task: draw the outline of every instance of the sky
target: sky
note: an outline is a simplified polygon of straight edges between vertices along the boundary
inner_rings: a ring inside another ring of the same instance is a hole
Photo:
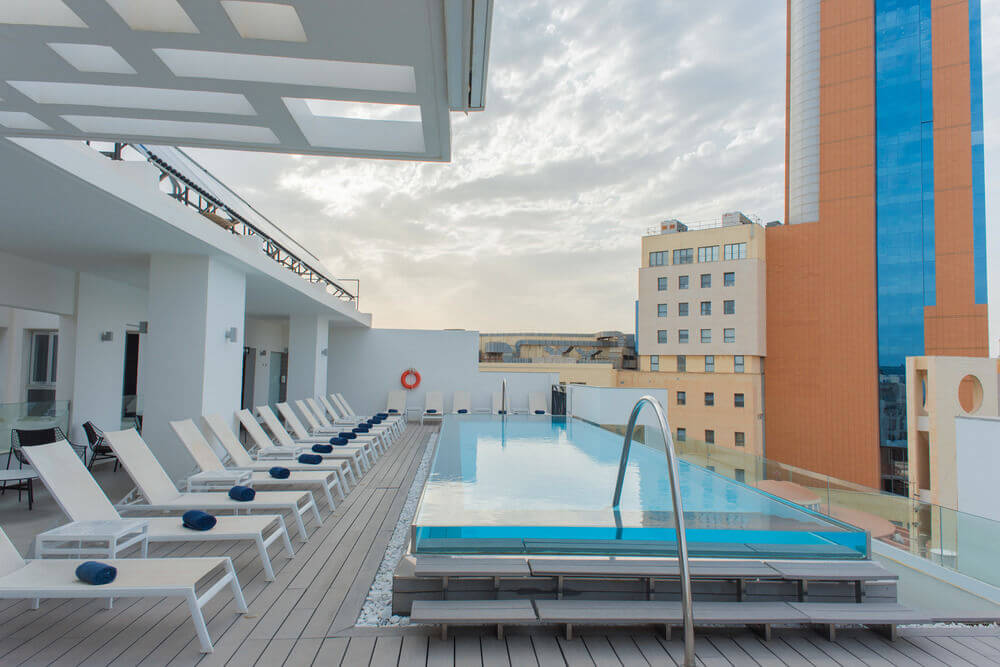
[[[495,0],[485,112],[452,115],[452,162],[424,163],[199,150],[191,154],[319,257],[337,278],[361,278],[360,303],[377,327],[579,332],[615,329],[632,332],[641,235],[664,218],[704,223],[736,209],[766,221],[784,218],[785,3],[732,0],[662,2],[587,0]],[[1000,166],[991,149],[1000,126],[995,89],[1000,81],[1000,49],[984,40],[988,224],[999,187],[990,178]],[[1000,2],[983,2],[983,34],[996,34],[1000,27]],[[995,224],[988,226],[992,249],[1000,240]],[[991,288],[997,286],[998,271],[992,271]]]

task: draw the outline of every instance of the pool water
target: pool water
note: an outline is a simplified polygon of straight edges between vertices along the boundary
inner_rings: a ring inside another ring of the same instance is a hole
[[[416,553],[536,553],[644,555],[676,555],[676,541],[666,460],[659,431],[651,431],[648,445],[633,443],[626,472],[621,502],[617,512],[611,505],[623,442],[623,437],[581,420],[560,417],[463,415],[444,417],[437,452],[412,525],[413,548]],[[682,460],[679,473],[689,552],[692,556],[770,558],[864,558],[868,556],[867,535],[861,530],[791,503]]]

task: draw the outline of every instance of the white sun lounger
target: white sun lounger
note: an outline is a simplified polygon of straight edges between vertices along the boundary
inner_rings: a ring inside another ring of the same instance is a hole
[[[288,426],[291,430],[286,429],[297,443],[308,444],[328,444],[331,437],[337,433],[312,435],[287,403],[278,403],[276,406]],[[362,447],[371,463],[375,462],[379,453],[378,436],[357,434],[356,438],[349,441],[348,447]],[[262,409],[258,407],[258,414]]]
[[[441,392],[427,392],[425,396],[425,408],[421,418],[422,425],[428,420],[443,420],[443,397]]]
[[[277,461],[273,459],[255,460],[232,431],[224,419],[219,415],[207,415],[202,418],[209,430],[226,451],[235,468],[267,472],[273,465],[280,465],[292,471],[327,471],[338,475],[340,480],[338,490],[346,493],[356,482],[349,460],[345,459],[324,459],[322,463],[317,465],[303,464],[294,459]],[[248,411],[244,411],[259,432],[259,436],[267,442],[266,435],[253,418]]]
[[[235,514],[241,511],[291,512],[304,542],[308,537],[302,515],[311,511],[318,525],[323,523],[312,495],[309,491],[259,491],[253,500],[248,502],[235,501],[222,492],[181,493],[145,443],[133,428],[125,431],[106,432],[105,437],[148,504],[132,504],[120,506],[118,510],[155,511],[182,511],[197,509],[209,512],[230,512]]]
[[[295,490],[300,490],[310,488],[317,489],[322,492],[331,511],[335,509],[335,502],[332,494],[334,490],[343,498],[343,494],[339,487],[339,475],[333,471],[293,471],[289,470],[289,477],[284,479],[273,478],[265,471],[250,471],[252,487],[256,489],[265,489],[277,487]],[[221,472],[227,470],[224,464],[192,420],[170,421],[170,426],[195,460],[197,466],[204,472]]]
[[[56,559],[24,560],[4,532],[0,529],[0,599],[32,599],[32,609],[38,609],[39,598],[65,598],[104,599],[110,601],[115,598],[138,597],[180,597],[185,599],[203,652],[211,653],[213,648],[202,611],[203,607],[217,594],[226,587],[230,587],[239,613],[247,613],[247,606],[231,560],[227,557],[157,559],[110,559],[103,561],[117,569],[117,577],[113,582],[102,585],[91,585],[76,579],[75,570],[84,561],[80,559]],[[221,568],[223,576],[199,594],[196,589],[198,584]]]
[[[35,446],[23,449],[59,506],[71,521],[115,521],[124,520],[67,442],[63,441],[57,443]],[[275,576],[267,548],[280,538],[290,559],[294,553],[282,515],[258,515],[254,516],[220,516],[212,530],[196,531],[182,527],[179,517],[143,517],[148,523],[147,534],[149,542],[251,541],[256,545],[267,580],[273,581]],[[142,558],[146,557],[147,543],[143,542]],[[130,546],[125,542],[122,547]]]
[[[499,392],[493,392],[492,397],[492,414],[497,415],[504,414],[504,407],[501,405],[502,401],[502,394]],[[508,397],[506,409],[506,414],[510,414],[511,412],[509,405],[510,402]]]
[[[534,415],[549,415],[547,407],[547,403],[543,392],[533,392],[529,394],[529,414]]]
[[[277,460],[288,461],[296,459],[301,453],[312,453],[309,446],[295,444],[290,435],[285,430],[269,408],[263,411],[258,410],[269,429],[277,440],[277,442],[272,441],[251,413],[245,409],[236,412],[236,416],[255,444],[258,460]],[[329,461],[347,461],[351,467],[352,477],[359,478],[368,467],[368,462],[363,449],[356,447],[335,447],[333,452],[320,455],[325,463]]]
[[[327,419],[325,412],[318,404],[315,399],[296,400],[296,405],[306,418],[310,426],[309,430],[334,434],[344,430],[343,424],[338,426]],[[376,442],[380,442],[380,453],[384,453],[391,444],[393,435],[392,426],[388,424],[369,424],[369,435],[378,436]],[[354,426],[368,422],[360,421],[354,423]],[[313,423],[317,425],[313,429]]]
[[[405,421],[406,417],[406,392],[402,390],[398,390],[396,391],[389,392],[387,402],[387,412],[390,416],[397,415],[401,415]]]
[[[336,405],[323,395],[318,398],[326,408],[320,406],[316,399],[306,399],[306,403],[312,407],[314,412],[323,424],[338,425],[367,423],[366,419],[356,416],[349,416],[346,410],[337,408],[342,404],[338,401]],[[384,433],[386,445],[390,445],[394,436],[401,431],[397,424],[399,417],[383,418],[380,423],[373,425],[372,429]],[[328,412],[332,423],[325,417]]]
[[[322,437],[309,437],[308,433],[291,410],[286,406],[285,411],[291,415],[291,419],[284,415],[292,431],[288,430],[283,426],[269,406],[257,406],[257,413],[263,420],[265,425],[271,431],[280,446],[297,446],[319,444],[329,444],[330,436]],[[348,445],[334,447],[334,450],[357,450],[361,455],[365,471],[374,463],[376,453],[371,438],[364,438],[360,437],[350,440]]]
[[[471,414],[470,399],[469,391],[456,391],[453,396],[453,414]]]
[[[396,434],[401,434],[406,427],[405,398],[402,391],[400,393],[400,413],[392,413],[387,411],[388,416],[383,421],[383,425],[391,426]],[[345,419],[355,419],[362,421],[368,418],[357,414],[347,401],[343,394],[338,392],[338,393],[329,394],[334,406]]]

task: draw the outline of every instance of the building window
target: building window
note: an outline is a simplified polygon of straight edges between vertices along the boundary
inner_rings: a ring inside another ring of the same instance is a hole
[[[667,330],[657,330],[657,343],[668,343],[668,334]]]
[[[714,392],[704,392],[704,406],[714,406]]]
[[[676,405],[686,405],[686,391],[677,391],[676,394]]]
[[[668,264],[668,251],[649,252],[649,266],[662,266]]]
[[[715,466],[711,465],[707,466],[706,465],[706,469],[711,472],[715,472]]]
[[[711,288],[711,274],[701,274],[700,279],[700,283],[702,288]]]
[[[702,316],[712,315],[712,306],[710,301],[704,301],[700,303],[700,312]]]
[[[678,332],[678,343],[683,343],[685,344],[689,342],[689,335],[687,329],[679,329]]]
[[[735,300],[724,300],[724,314],[728,315],[735,314]]]
[[[657,282],[657,287],[658,291],[666,291],[668,288],[668,277],[658,277]]]
[[[735,280],[735,272],[726,272],[722,275],[724,275],[724,286],[726,287],[735,286],[736,281]]]
[[[736,338],[735,333],[735,328],[724,328],[724,343],[734,343]]]
[[[744,355],[734,355],[734,373],[744,373]]]
[[[698,247],[698,262],[711,262],[718,261],[719,251],[719,246]]]
[[[689,304],[686,302],[682,302],[677,304],[678,310],[678,316],[686,317],[689,313]]]
[[[673,251],[673,264],[688,264],[693,263],[694,254],[692,248],[688,248],[684,249],[678,249]]]
[[[684,290],[689,288],[689,275],[683,275],[678,277],[678,289]]]
[[[57,373],[57,360],[58,332],[52,331],[50,332],[34,332],[31,336],[31,352],[29,382],[29,387],[36,388],[55,384]]]
[[[659,371],[659,355],[650,355],[650,371]]]
[[[742,483],[745,482],[745,469],[736,468],[734,471],[735,480]]]
[[[742,243],[726,244],[724,248],[724,260],[733,260],[746,259],[746,242]]]
[[[739,447],[745,447],[745,432],[735,432],[734,446]]]
[[[734,407],[743,408],[745,404],[745,400],[744,393],[734,393]]]
[[[676,359],[677,372],[686,372],[686,355],[678,355]]]
[[[657,317],[667,317],[668,313],[668,304],[658,304],[657,311]]]
[[[706,355],[704,359],[705,372],[714,372],[715,370],[714,355]]]
[[[712,339],[711,333],[711,329],[700,329],[700,339],[701,343],[711,343]]]
[[[715,434],[714,430],[706,429],[705,432],[705,442],[708,444],[715,444]]]
[[[682,442],[686,441],[686,429],[680,426],[677,430],[677,435],[676,437],[677,441]]]

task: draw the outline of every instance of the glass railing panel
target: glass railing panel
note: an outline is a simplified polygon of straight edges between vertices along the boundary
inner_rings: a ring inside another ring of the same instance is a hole
[[[36,429],[49,428],[57,426],[68,433],[69,423],[69,401],[46,401],[11,403],[0,403],[0,453],[5,454],[0,461],[0,467],[5,467],[7,462],[6,454],[10,447],[12,429]]]

